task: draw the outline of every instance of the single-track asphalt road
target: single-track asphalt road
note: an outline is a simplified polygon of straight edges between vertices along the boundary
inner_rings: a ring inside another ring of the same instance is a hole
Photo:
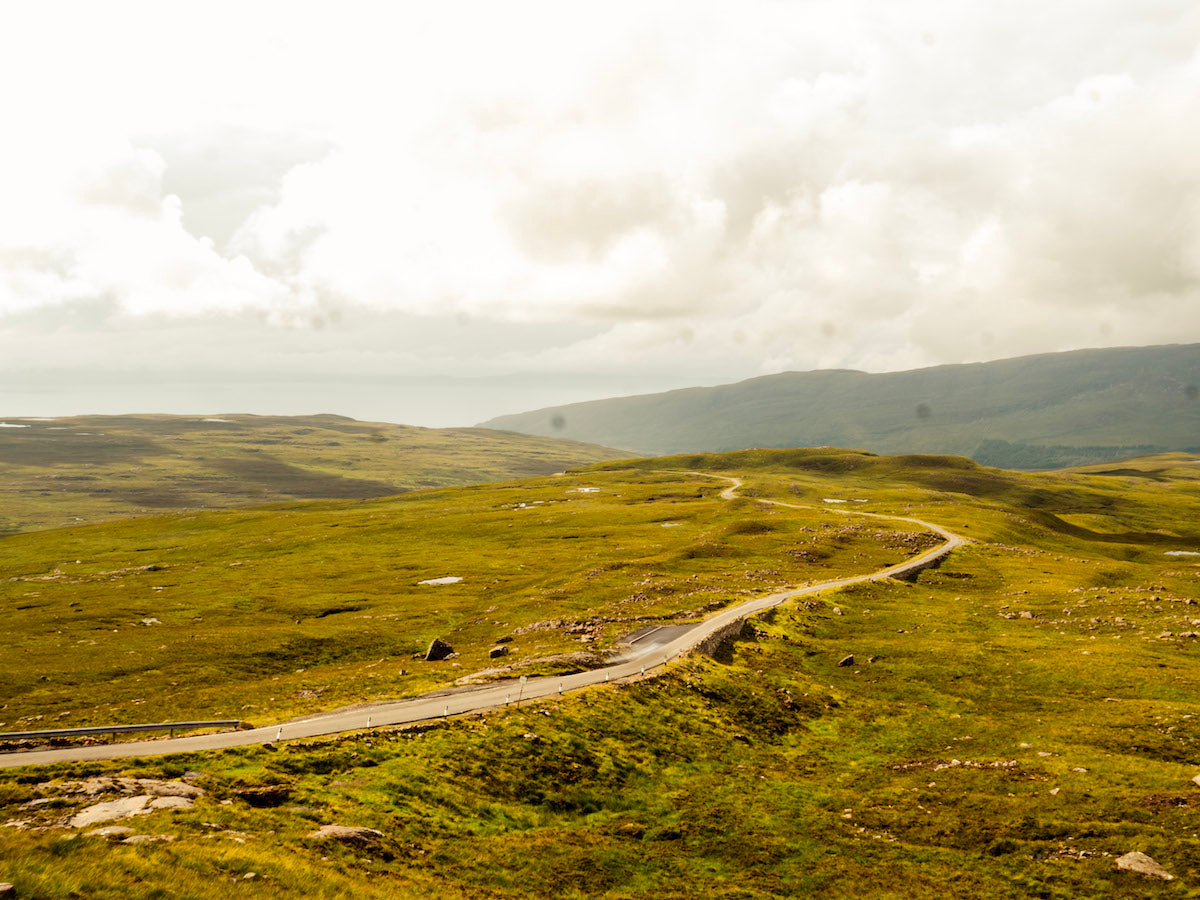
[[[669,626],[632,642],[631,651],[607,667],[566,675],[501,681],[475,687],[442,690],[404,700],[347,708],[267,727],[158,740],[0,753],[0,768],[79,761],[152,756],[229,748],[418,722],[503,707],[511,704],[554,696],[593,685],[637,679],[689,651],[719,630],[793,598],[866,581],[905,576],[937,562],[967,541],[944,528],[915,518],[800,505],[759,498],[755,502],[801,509],[818,509],[837,514],[908,522],[937,533],[944,543],[904,562],[878,571],[816,583],[755,598],[721,611],[702,622],[689,626]],[[732,500],[742,483],[738,478],[691,471],[693,475],[723,479],[732,483],[719,496]]]

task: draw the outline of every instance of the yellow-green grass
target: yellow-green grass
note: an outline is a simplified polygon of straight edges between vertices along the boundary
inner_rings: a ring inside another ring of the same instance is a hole
[[[237,507],[281,500],[380,497],[415,489],[491,481],[554,473],[575,465],[625,456],[622,452],[577,442],[475,428],[436,429],[359,421],[339,416],[276,417],[241,415],[202,417],[143,415],[139,416],[88,416],[52,419],[6,419],[0,431],[0,534],[115,519],[170,510]]]
[[[872,511],[903,511],[956,527],[976,541],[913,582],[875,582],[788,604],[752,622],[757,637],[741,642],[730,665],[694,658],[674,664],[666,677],[444,724],[432,730],[383,733],[144,761],[69,765],[0,773],[0,819],[20,819],[41,830],[4,829],[0,874],[28,897],[224,897],[234,890],[272,897],[673,897],[1186,897],[1200,894],[1200,751],[1200,638],[1182,637],[1200,617],[1200,558],[1164,554],[1191,548],[1199,500],[1193,468],[1157,480],[1067,473],[1017,476],[936,459],[906,461],[815,451],[653,461],[645,469],[706,467],[747,476],[747,490],[793,502],[867,498]],[[56,796],[55,781],[104,772],[174,778],[190,770],[211,793],[192,810],[131,820],[138,832],[173,834],[175,842],[127,847],[79,837],[51,824],[81,804],[21,809],[31,799]],[[313,844],[304,835],[327,822],[375,827],[385,834],[380,848],[365,851]],[[1133,849],[1149,853],[1177,877],[1169,884],[1117,871],[1114,858]],[[283,783],[292,795],[276,809],[255,809],[238,798],[239,786]],[[1111,516],[1129,533],[1124,541],[1058,523],[1073,514]],[[578,476],[584,484],[638,477],[627,470]],[[648,491],[696,489],[699,479],[640,485]],[[752,500],[727,512],[761,515]],[[234,886],[250,870],[263,878]]]
[[[261,723],[351,703],[399,697],[446,684],[489,667],[488,652],[501,637],[513,637],[506,663],[520,665],[572,650],[602,649],[646,620],[690,619],[731,602],[807,580],[881,568],[911,555],[904,528],[850,523],[827,513],[791,511],[717,498],[725,483],[688,474],[632,471],[555,477],[354,502],[330,501],[150,518],[10,536],[0,542],[0,604],[9,626],[1,636],[0,729],[234,717]],[[451,642],[459,657],[436,664],[416,660],[435,636]],[[420,584],[446,575],[463,579],[455,584]]]

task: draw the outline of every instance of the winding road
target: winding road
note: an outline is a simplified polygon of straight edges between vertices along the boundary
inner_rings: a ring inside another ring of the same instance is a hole
[[[717,632],[787,600],[853,584],[910,574],[933,564],[967,542],[963,538],[938,525],[908,517],[809,506],[756,498],[756,502],[798,509],[816,509],[837,514],[909,522],[940,535],[944,543],[902,563],[867,574],[850,576],[777,592],[740,603],[691,626],[667,626],[649,631],[631,641],[631,651],[607,667],[563,676],[550,676],[498,682],[462,689],[449,689],[398,701],[343,709],[267,727],[156,740],[15,752],[0,754],[0,768],[195,752],[330,735],[369,728],[400,725],[504,707],[508,704],[556,696],[589,686],[637,679],[692,649]],[[692,475],[722,479],[732,483],[719,495],[725,500],[735,499],[742,479],[692,471]]]

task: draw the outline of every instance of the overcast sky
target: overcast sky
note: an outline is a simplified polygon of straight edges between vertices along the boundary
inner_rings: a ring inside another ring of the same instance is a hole
[[[951,0],[629,3],[109,3],[6,3],[0,29],[0,416],[83,412],[331,412],[418,424],[458,424],[582,397],[729,381],[786,370],[838,367],[883,371],[1084,347],[1200,341],[1200,5],[1193,0]]]

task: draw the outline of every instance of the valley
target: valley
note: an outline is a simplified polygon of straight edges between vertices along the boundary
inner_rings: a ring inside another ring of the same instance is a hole
[[[1199,877],[1195,819],[1200,576],[1200,464],[1184,453],[1037,475],[1000,471],[951,457],[881,457],[852,450],[764,450],[603,463],[558,476],[357,501],[327,501],[171,516],[6,537],[2,546],[18,566],[3,584],[5,609],[29,604],[3,652],[27,654],[49,676],[6,682],[12,719],[70,711],[63,721],[214,712],[236,705],[258,721],[433,689],[494,667],[486,652],[500,636],[514,638],[504,677],[580,670],[579,649],[602,656],[618,637],[646,624],[694,621],[739,600],[896,563],[920,551],[920,528],[854,515],[858,511],[923,519],[969,539],[938,566],[910,577],[851,584],[760,612],[725,655],[680,657],[652,677],[447,720],[209,752],[11,769],[0,774],[0,874],[30,896],[218,896],[234,888],[269,896],[625,897],[924,896],[1184,896]],[[74,782],[106,776],[183,780],[203,791],[191,807],[121,821],[155,841],[129,845],[62,824],[81,808]],[[1175,877],[1170,882],[1119,870],[1115,859],[1136,849],[1151,855]],[[445,636],[460,655],[435,664],[411,658],[434,636]],[[373,830],[357,844],[312,837],[329,823]],[[89,639],[96,677],[58,648]],[[723,483],[700,472],[740,479],[739,498],[722,500]],[[253,641],[268,650],[258,671],[249,669]]]

